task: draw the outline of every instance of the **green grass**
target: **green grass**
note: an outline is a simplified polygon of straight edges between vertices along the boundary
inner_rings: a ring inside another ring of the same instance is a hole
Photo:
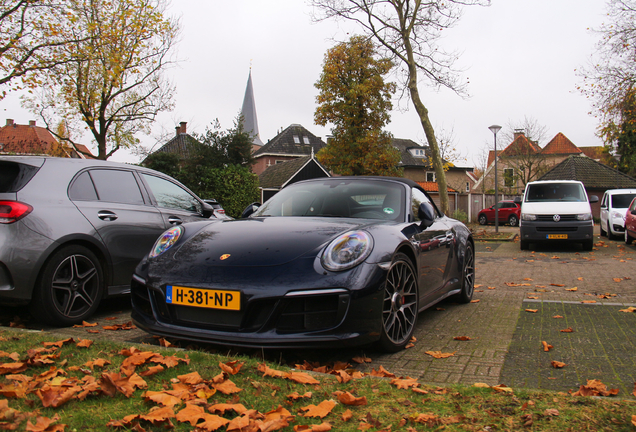
[[[217,392],[206,400],[199,398],[198,405],[205,407],[218,403],[238,403],[264,414],[282,405],[294,418],[284,430],[292,431],[294,426],[328,423],[337,431],[358,431],[361,425],[369,426],[369,430],[435,430],[458,431],[508,430],[553,431],[633,431],[632,416],[636,414],[636,402],[614,398],[575,397],[564,393],[538,392],[514,389],[510,392],[498,392],[493,389],[470,386],[456,386],[441,388],[420,383],[419,388],[429,392],[421,395],[409,389],[400,389],[387,378],[364,377],[341,385],[334,375],[311,373],[320,384],[301,384],[285,379],[263,375],[258,369],[261,360],[246,356],[231,357],[199,351],[169,349],[143,345],[138,349],[191,360],[188,365],[181,361],[177,366],[144,378],[149,388],[135,390],[130,398],[118,393],[113,397],[95,392],[82,401],[73,399],[57,408],[44,408],[35,388],[44,388],[46,382],[34,384],[25,398],[6,397],[6,387],[14,381],[0,375],[0,401],[7,398],[9,408],[29,415],[16,425],[16,430],[26,430],[27,420],[35,423],[37,415],[52,418],[57,414],[61,418],[54,424],[67,424],[65,431],[100,431],[133,430],[133,426],[116,429],[105,425],[112,420],[120,420],[130,414],[146,414],[157,404],[143,400],[145,390],[159,391],[171,389],[178,376],[196,371],[207,381],[223,373],[218,364],[237,360],[244,363],[239,372],[228,377],[242,391],[227,395]],[[79,348],[69,343],[56,350],[57,357],[52,364],[30,367],[20,374],[34,377],[53,368],[65,370],[65,378],[92,376],[98,379],[102,373],[119,372],[125,357],[119,352],[131,346],[98,341],[89,348]],[[56,341],[43,333],[2,329],[0,333],[0,356],[0,365],[15,362],[6,355],[16,352],[21,362],[34,355],[32,349],[41,348],[44,341]],[[349,406],[338,403],[325,418],[305,418],[301,408],[327,400],[338,400],[336,391],[349,392],[358,397],[366,397],[367,405]],[[71,369],[98,358],[109,360],[111,364],[101,368],[78,370]],[[189,431],[195,429],[192,425],[172,419],[175,431]],[[14,424],[15,415],[0,409],[0,430],[4,421]],[[142,421],[140,426],[149,431],[165,430],[164,426]],[[286,397],[294,392],[301,394],[311,391],[312,397],[293,401]],[[421,413],[435,416],[427,423],[415,422]],[[285,372],[290,371],[287,367],[269,363],[270,368]],[[230,410],[222,416],[230,421],[239,415]],[[350,420],[344,421],[341,416],[349,409],[353,414]],[[178,412],[186,406],[182,403],[175,406],[173,411]],[[147,369],[148,365],[137,366],[137,373]],[[218,430],[228,430],[224,425]]]

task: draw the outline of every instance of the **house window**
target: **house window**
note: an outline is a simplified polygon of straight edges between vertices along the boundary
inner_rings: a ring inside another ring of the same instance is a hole
[[[429,171],[427,172],[426,173],[426,181],[429,182],[435,182],[435,172],[433,171]]]
[[[426,155],[425,150],[423,149],[411,149],[412,155],[416,157],[425,157]]]
[[[466,190],[466,192],[470,192],[470,183],[468,182],[466,182],[465,192]]]
[[[307,136],[303,136],[303,140],[304,144],[308,144],[309,146],[310,142],[310,141],[308,137]]]
[[[294,143],[299,144],[300,142],[300,140],[298,136],[296,135],[293,136],[294,142]]]
[[[514,169],[510,168],[507,168],[503,170],[504,174],[504,184],[506,187],[510,187],[514,186]]]
[[[278,164],[286,162],[286,160],[277,160],[276,159],[275,164]]]

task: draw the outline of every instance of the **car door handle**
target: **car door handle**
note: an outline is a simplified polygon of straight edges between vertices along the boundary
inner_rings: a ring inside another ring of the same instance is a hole
[[[98,212],[98,218],[108,221],[113,221],[117,219],[118,217],[115,213],[110,211],[103,210]]]
[[[182,219],[178,217],[174,216],[170,216],[168,220],[170,224],[175,225],[179,225],[183,223]]]

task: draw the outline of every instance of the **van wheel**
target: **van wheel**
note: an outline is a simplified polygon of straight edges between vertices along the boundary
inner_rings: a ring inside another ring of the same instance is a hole
[[[593,249],[593,240],[587,240],[582,243],[583,249],[583,250],[588,251],[592,251]]]
[[[528,250],[529,248],[529,242],[527,241],[521,240],[520,243],[520,249],[523,250]]]
[[[94,313],[98,306],[103,294],[104,279],[100,263],[96,256],[87,248],[79,245],[69,245],[54,253],[45,264],[39,277],[31,304],[31,311],[34,317],[51,325],[64,326],[80,323]]]
[[[608,218],[606,233],[607,233],[607,237],[609,240],[613,240],[615,237],[611,231],[609,225],[609,220]]]

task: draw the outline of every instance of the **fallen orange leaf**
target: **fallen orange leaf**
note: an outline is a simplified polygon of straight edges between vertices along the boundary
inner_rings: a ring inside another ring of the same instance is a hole
[[[574,330],[570,327],[569,327],[566,329],[560,330],[560,332],[565,332],[569,333],[570,332],[574,332]]]
[[[545,352],[548,352],[551,348],[552,350],[553,346],[549,344],[545,341],[542,341],[543,348]]]
[[[356,397],[349,392],[336,391],[335,393],[338,398],[339,402],[345,405],[356,406],[362,406],[367,405],[367,401],[366,396]]]
[[[451,353],[443,353],[440,351],[426,351],[425,353],[437,359],[447,358],[453,356],[455,352]]]
[[[534,313],[538,312],[538,309],[525,309],[525,311],[529,312]]]
[[[332,400],[324,400],[318,406],[312,404],[305,407],[301,407],[300,409],[305,412],[304,417],[318,417],[323,418],[330,413],[332,409],[336,406],[336,402]]]
[[[551,364],[554,368],[562,368],[566,366],[566,364],[558,361],[552,361]]]

